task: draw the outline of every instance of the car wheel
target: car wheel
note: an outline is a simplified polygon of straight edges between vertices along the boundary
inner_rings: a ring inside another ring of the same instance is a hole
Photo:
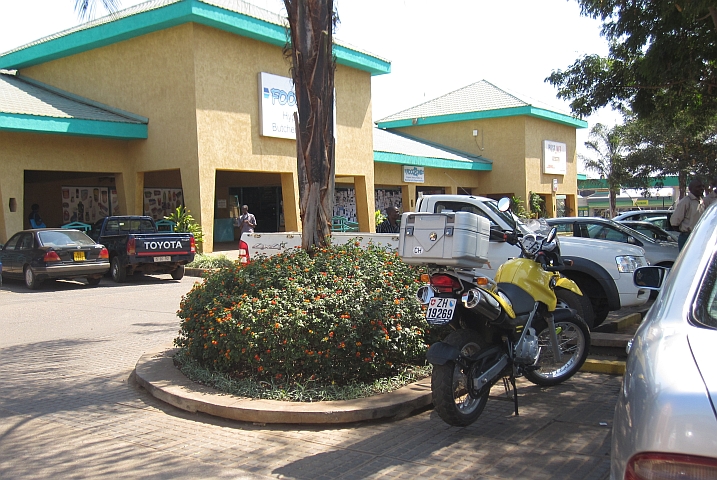
[[[94,276],[92,277],[87,277],[87,281],[90,286],[95,286],[99,284],[101,280],[102,277],[100,276]]]
[[[126,268],[122,266],[119,256],[112,257],[110,270],[112,278],[116,283],[121,283],[125,281],[127,272],[126,273]]]
[[[178,268],[171,272],[171,275],[174,280],[181,280],[183,277],[185,273],[185,268],[182,264]]]
[[[39,288],[42,282],[38,280],[31,267],[29,265],[25,267],[24,274],[25,283],[28,288],[32,290],[35,290]]]

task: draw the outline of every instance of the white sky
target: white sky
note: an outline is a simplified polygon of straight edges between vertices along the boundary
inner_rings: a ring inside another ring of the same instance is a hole
[[[539,101],[557,111],[569,113],[568,104],[556,98],[556,90],[543,80],[555,69],[565,69],[583,54],[607,54],[607,42],[599,34],[600,22],[580,16],[577,0],[442,0],[334,0],[341,21],[334,36],[347,43],[391,61],[391,73],[374,77],[372,82],[373,116],[376,120],[455,90],[480,80],[486,80],[527,101]],[[0,0],[0,53],[81,23],[74,11],[74,0]],[[578,154],[587,154],[584,145],[590,129],[597,121],[611,126],[620,121],[620,116],[608,109],[588,118],[589,128],[577,130]],[[284,12],[283,0],[249,0],[254,4],[279,13]],[[142,0],[120,0],[123,8],[138,4]],[[96,17],[105,15],[99,7]]]

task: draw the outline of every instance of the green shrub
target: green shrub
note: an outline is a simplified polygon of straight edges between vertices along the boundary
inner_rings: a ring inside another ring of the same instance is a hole
[[[409,364],[422,364],[429,337],[423,311],[414,294],[420,284],[419,269],[404,264],[397,255],[374,245],[364,248],[353,242],[318,250],[312,259],[304,250],[296,249],[268,258],[262,257],[245,266],[236,264],[207,276],[204,283],[198,284],[183,298],[178,314],[182,321],[179,336],[174,342],[187,355],[203,365],[237,378],[252,378],[258,381],[301,383],[311,380],[331,384],[350,384],[394,376]]]
[[[234,261],[230,259],[225,255],[222,254],[218,255],[211,255],[198,253],[192,262],[186,265],[189,268],[213,269],[230,267],[234,265]]]

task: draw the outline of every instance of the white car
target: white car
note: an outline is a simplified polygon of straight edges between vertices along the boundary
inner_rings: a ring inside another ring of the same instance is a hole
[[[629,350],[625,373],[614,416],[611,458],[611,478],[615,480],[632,479],[717,479],[717,371],[714,354],[717,337],[717,206],[706,210],[673,267],[665,279],[660,292],[635,335]],[[666,271],[654,266],[635,272],[635,281],[643,286],[658,288]]]

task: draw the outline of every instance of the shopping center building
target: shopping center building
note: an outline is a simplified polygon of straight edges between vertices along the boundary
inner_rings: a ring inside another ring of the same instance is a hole
[[[186,205],[205,231],[204,251],[212,251],[214,242],[234,240],[231,219],[238,205],[247,204],[258,219],[258,231],[300,231],[293,114],[295,101],[289,73],[290,65],[283,52],[287,36],[283,18],[239,0],[154,0],[64,31],[0,55],[0,233],[0,243],[19,230],[27,227],[31,204],[39,203],[44,221],[49,227],[78,222],[90,224],[108,214],[149,214],[159,220],[179,204]],[[336,41],[334,48],[336,60],[336,213],[356,222],[362,232],[375,230],[374,211],[393,204],[410,211],[421,192],[465,193],[495,197],[541,195],[549,215],[574,214],[576,207],[576,129],[588,126],[583,121],[521,100],[484,80],[372,123],[371,76],[390,73],[390,61]]]

